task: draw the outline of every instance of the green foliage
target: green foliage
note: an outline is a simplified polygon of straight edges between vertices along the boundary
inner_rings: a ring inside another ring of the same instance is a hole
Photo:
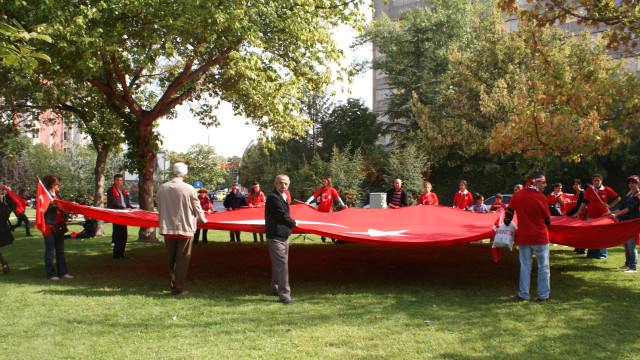
[[[187,153],[181,153],[169,152],[169,160],[172,165],[178,162],[183,162],[188,165],[188,173],[185,182],[192,184],[194,181],[201,181],[204,185],[205,189],[212,190],[217,188],[217,185],[224,182],[224,175],[228,174],[228,168],[218,166],[227,162],[223,156],[216,154],[215,147],[201,144],[197,144],[189,147]],[[168,169],[164,175],[166,179],[170,179],[172,170]]]
[[[639,44],[637,39],[640,35],[640,5],[635,1],[626,0],[620,1],[585,0],[556,0],[526,1],[531,5],[519,7],[519,0],[499,0],[498,4],[501,9],[516,14],[525,21],[533,20],[540,27],[558,24],[562,25],[571,21],[576,21],[578,25],[582,25],[593,28],[603,30],[602,35],[608,49],[625,51],[637,54]]]
[[[387,189],[392,187],[396,178],[402,180],[408,195],[410,204],[414,203],[423,191],[423,173],[426,169],[425,155],[421,153],[415,145],[410,144],[404,148],[395,148],[389,152],[389,156],[384,176],[385,182],[388,186]]]
[[[324,158],[328,158],[334,147],[341,149],[350,148],[352,152],[358,149],[363,153],[369,153],[377,146],[377,142],[382,132],[381,126],[377,119],[376,115],[367,107],[361,99],[349,98],[345,103],[336,105],[320,125],[320,136],[322,140],[322,147],[321,151]]]
[[[384,14],[372,23],[360,37],[359,42],[371,42],[381,56],[373,60],[372,65],[373,69],[387,74],[385,80],[393,91],[390,96],[386,113],[391,121],[385,129],[401,137],[407,135],[406,130],[417,128],[413,118],[413,104],[412,99],[415,94],[421,103],[427,106],[440,117],[443,104],[441,89],[446,87],[448,83],[447,75],[450,65],[449,50],[464,46],[472,29],[471,16],[475,7],[479,7],[481,2],[472,3],[466,0],[435,0],[428,2],[429,7],[403,11],[399,16],[398,21],[392,21]]]
[[[57,148],[50,149],[41,144],[31,145],[28,138],[22,137],[15,148],[20,154],[14,163],[3,159],[0,163],[0,181],[16,190],[23,188],[32,196],[36,195],[38,179],[50,174],[58,174],[62,179],[63,185],[60,191],[61,195],[65,200],[72,201],[87,205],[93,205],[95,193],[95,176],[94,171],[96,159],[95,149],[83,146],[75,147],[65,153]],[[121,173],[123,161],[121,155],[113,154],[107,160],[104,174],[109,180],[117,173]]]
[[[366,245],[321,243],[317,236],[301,237],[292,242],[290,255],[291,287],[295,306],[285,307],[268,294],[270,263],[265,244],[229,244],[228,232],[209,230],[210,245],[194,245],[186,288],[191,294],[178,300],[168,295],[167,255],[163,244],[149,245],[134,241],[135,228],[129,228],[128,254],[136,260],[113,261],[110,248],[111,224],[105,224],[105,236],[93,239],[67,239],[65,246],[67,264],[75,279],[54,282],[46,279],[42,261],[43,243],[41,236],[26,238],[22,229],[15,230],[16,242],[1,249],[12,273],[0,276],[0,293],[9,295],[0,297],[0,317],[3,327],[2,357],[13,359],[112,359],[115,354],[142,359],[222,358],[233,359],[260,359],[278,357],[284,359],[486,359],[505,360],[517,358],[550,359],[636,359],[639,327],[640,283],[635,275],[612,270],[625,262],[622,247],[611,248],[607,260],[589,261],[559,247],[551,247],[552,298],[548,303],[510,301],[508,297],[518,291],[518,252],[503,251],[501,261],[492,263],[488,245],[464,245],[424,249],[385,248]],[[70,231],[82,231],[81,223],[70,224]]]
[[[33,69],[38,66],[38,59],[50,62],[50,57],[46,54],[34,51],[34,47],[29,44],[35,39],[51,43],[51,39],[48,35],[26,31],[19,22],[14,19],[8,20],[6,15],[3,10],[0,14],[0,60],[2,65],[18,70],[21,68]]]
[[[368,201],[368,194],[363,191],[362,186],[365,176],[363,169],[364,163],[361,150],[357,148],[354,153],[351,153],[350,144],[341,149],[334,145],[332,156],[328,164],[328,173],[332,180],[333,186],[338,192],[344,203],[350,207],[360,206]]]

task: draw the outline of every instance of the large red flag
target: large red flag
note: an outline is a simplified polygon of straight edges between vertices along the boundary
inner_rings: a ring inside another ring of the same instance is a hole
[[[7,194],[10,197],[16,205],[16,209],[14,213],[19,214],[23,213],[26,209],[27,203],[27,201],[17,194],[11,191],[10,189],[3,185],[4,192],[5,190]]]
[[[49,206],[50,203],[53,199],[51,195],[39,179],[37,191],[36,208],[36,214],[35,227],[43,233],[46,231],[46,225],[44,219],[44,214]]]

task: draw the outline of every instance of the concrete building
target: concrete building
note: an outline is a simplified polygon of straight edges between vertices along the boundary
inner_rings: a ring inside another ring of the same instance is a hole
[[[374,71],[373,78],[373,104],[372,109],[378,116],[379,121],[388,124],[389,120],[384,114],[387,108],[389,95],[394,91],[389,84],[385,81],[386,76],[384,72],[379,71]],[[402,12],[420,7],[428,6],[420,0],[386,0],[386,5],[384,0],[374,0],[374,20],[378,19],[384,13],[392,20],[397,20]],[[639,68],[638,57],[627,57],[623,50],[617,52],[611,51],[609,53],[613,58],[624,59],[626,65],[630,70],[638,72]],[[585,30],[585,26],[577,23],[577,19],[573,19],[558,27],[574,34],[578,34]],[[512,31],[517,30],[519,22],[516,16],[510,16],[505,19],[503,26],[505,30]],[[606,26],[599,29],[591,28],[591,34],[594,39],[599,38],[606,29]],[[373,59],[379,58],[384,55],[378,53],[375,46],[373,46]],[[383,144],[388,144],[390,141],[390,136],[388,135],[379,141]],[[521,7],[533,6],[524,0],[520,0]]]

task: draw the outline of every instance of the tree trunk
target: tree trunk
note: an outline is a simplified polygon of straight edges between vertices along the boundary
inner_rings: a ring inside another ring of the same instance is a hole
[[[93,143],[97,153],[96,162],[94,170],[95,185],[94,202],[94,206],[101,208],[104,204],[104,185],[105,181],[104,176],[107,160],[110,150],[110,146],[94,139]],[[95,237],[104,235],[104,221],[98,221],[96,233]]]
[[[153,139],[153,120],[143,119],[139,120],[139,136],[138,151],[144,161],[143,165],[138,169],[139,179],[138,188],[139,186],[139,201],[141,209],[149,211],[155,211],[154,204],[153,184],[154,180],[154,152],[151,148]],[[139,241],[146,243],[155,243],[159,242],[157,237],[155,228],[140,228],[139,233]]]

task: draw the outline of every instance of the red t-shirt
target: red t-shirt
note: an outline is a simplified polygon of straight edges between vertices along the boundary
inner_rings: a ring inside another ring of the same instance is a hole
[[[438,199],[435,193],[431,192],[430,192],[428,196],[426,193],[421,194],[417,202],[418,205],[438,205],[439,203]]]
[[[547,199],[549,206],[552,206],[558,204],[562,212],[564,212],[564,206],[567,201],[565,198],[564,193],[560,195],[556,196],[552,191],[551,193],[547,195]]]
[[[608,199],[614,199],[618,197],[617,193],[614,192],[611,188],[604,186],[597,190],[592,186],[585,190],[585,194],[582,200],[589,200],[587,207],[586,217],[592,218],[596,218],[600,217],[608,212],[608,210],[603,204],[603,202],[606,203]],[[601,200],[602,198],[602,203],[598,198],[598,196]]]
[[[516,243],[520,245],[543,245],[549,243],[549,239],[547,227],[545,221],[550,215],[547,199],[541,192],[529,188],[525,188],[513,194],[509,203],[508,208],[514,210],[517,216],[517,232]]]
[[[260,191],[258,195],[252,197],[251,191],[248,195],[248,205],[257,206],[264,206],[265,204],[265,200],[264,193]]]
[[[466,191],[464,194],[459,191],[455,194],[454,201],[454,207],[456,207],[460,209],[466,209],[468,205],[473,203],[473,197],[469,191]]]
[[[502,203],[495,203],[491,205],[490,210],[491,211],[502,211],[507,208],[505,204],[501,202]]]
[[[314,198],[316,198],[316,202],[318,206],[318,211],[323,212],[333,212],[333,201],[338,199],[339,197],[338,193],[333,187],[326,189],[322,187],[317,190],[313,195]]]

